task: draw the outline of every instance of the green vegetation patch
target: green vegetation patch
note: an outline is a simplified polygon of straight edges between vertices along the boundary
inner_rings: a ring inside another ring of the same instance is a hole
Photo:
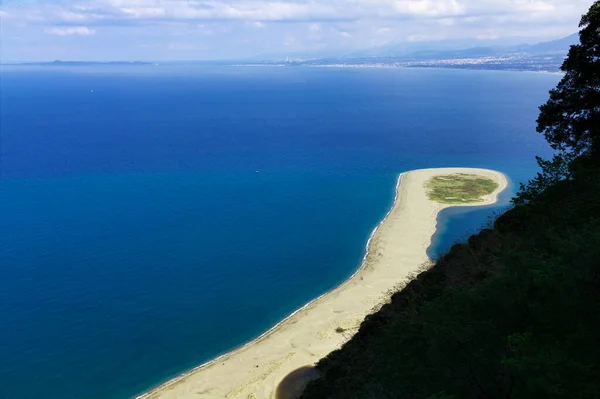
[[[490,179],[475,175],[469,174],[458,173],[454,174],[434,177],[427,182],[426,186],[428,197],[432,200],[440,203],[449,204],[476,203],[483,201],[482,196],[488,195],[495,191],[498,187],[497,183]]]

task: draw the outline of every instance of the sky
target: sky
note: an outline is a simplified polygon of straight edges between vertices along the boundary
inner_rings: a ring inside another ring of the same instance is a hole
[[[398,43],[450,42],[459,40],[476,45],[480,43],[536,42],[561,38],[577,31],[581,15],[587,11],[594,0],[42,0],[0,0],[0,56],[2,62],[69,60],[94,61],[129,60],[199,60],[346,54],[354,51]]]

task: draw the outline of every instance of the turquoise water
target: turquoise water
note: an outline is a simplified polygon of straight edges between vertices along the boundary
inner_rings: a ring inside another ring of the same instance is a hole
[[[0,398],[64,398],[109,399],[130,397],[252,339],[308,301],[341,283],[359,267],[369,235],[391,206],[398,173],[417,168],[451,166],[487,167],[505,172],[514,183],[532,176],[536,169],[534,155],[548,155],[547,144],[534,130],[537,108],[560,77],[542,74],[440,70],[384,70],[293,68],[129,67],[3,69],[1,98],[2,138],[0,176],[0,315]],[[434,238],[433,255],[485,222],[495,207],[465,213],[445,212],[440,219],[441,233]],[[506,203],[514,189],[502,196]]]

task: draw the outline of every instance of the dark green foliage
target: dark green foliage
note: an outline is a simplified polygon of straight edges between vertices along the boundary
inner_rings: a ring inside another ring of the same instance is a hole
[[[555,155],[551,161],[545,160],[540,157],[536,157],[537,162],[542,171],[537,174],[537,176],[526,184],[521,183],[519,192],[516,197],[512,199],[512,203],[519,205],[535,199],[546,189],[562,180],[570,179],[572,175],[571,166],[573,160],[566,154]]]
[[[421,274],[377,313],[366,318],[355,337],[316,365],[323,377],[309,385],[303,396],[308,399],[362,398],[443,399],[508,398],[520,399],[539,398],[549,399],[556,398],[583,399],[600,397],[600,240],[600,172],[589,172],[567,181],[561,181],[539,194],[535,201],[515,208],[500,216],[494,226],[469,239],[468,244],[456,245],[429,270]]]
[[[551,91],[549,101],[540,107],[540,114],[536,124],[538,132],[543,133],[550,144],[554,149],[576,156],[584,154],[592,154],[596,157],[600,156],[600,22],[600,1],[596,1],[582,18],[580,24],[580,45],[571,46],[568,56],[560,69],[566,74],[556,88]]]
[[[562,179],[570,179],[577,170],[591,168],[600,166],[600,1],[596,1],[582,18],[580,24],[580,44],[572,46],[561,68],[565,75],[556,88],[550,91],[550,98],[541,108],[537,123],[537,131],[543,134],[550,145],[557,153],[551,161],[545,161],[538,157],[538,163],[542,171],[538,176],[526,185],[521,184],[520,191],[513,202],[519,205],[531,200],[547,187]]]

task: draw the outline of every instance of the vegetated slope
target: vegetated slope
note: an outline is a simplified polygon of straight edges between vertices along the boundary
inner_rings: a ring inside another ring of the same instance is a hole
[[[339,350],[330,354],[316,366],[322,377],[308,385],[302,397],[307,399],[326,398],[425,398],[429,399],[508,398],[600,398],[600,207],[600,173],[596,172],[556,184],[531,203],[511,209],[497,219],[493,229],[486,229],[463,244],[456,245],[429,270],[422,273],[403,290],[394,294],[390,303],[365,319],[356,335]]]

